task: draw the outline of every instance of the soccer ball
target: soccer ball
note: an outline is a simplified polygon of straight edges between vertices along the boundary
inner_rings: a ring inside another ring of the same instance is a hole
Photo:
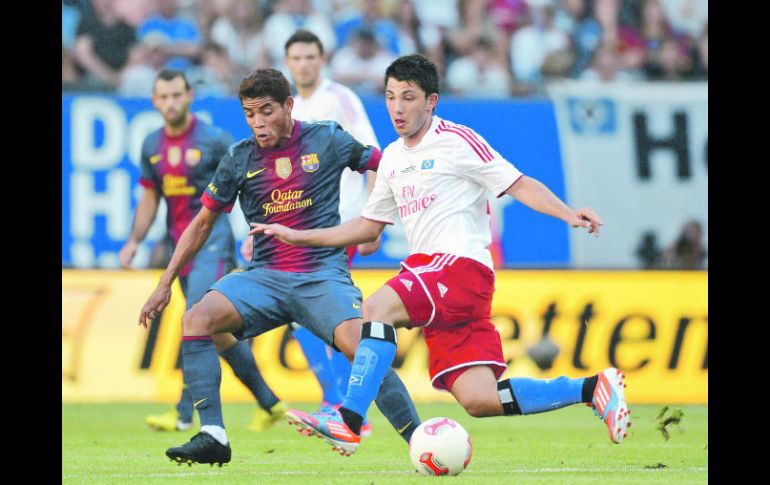
[[[409,454],[413,465],[418,472],[423,475],[458,475],[467,467],[471,459],[472,451],[472,445],[468,434],[464,428],[454,420],[443,417],[434,417],[420,424],[413,433],[409,445]]]

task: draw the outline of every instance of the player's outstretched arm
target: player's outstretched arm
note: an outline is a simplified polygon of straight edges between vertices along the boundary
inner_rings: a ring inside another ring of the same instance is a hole
[[[520,180],[507,189],[505,192],[534,210],[560,219],[574,227],[587,227],[589,233],[593,233],[597,238],[599,235],[599,227],[604,223],[592,208],[588,207],[575,210],[564,203],[543,184],[537,180],[524,175]]]
[[[374,253],[378,250],[381,241],[381,237],[379,235],[374,241],[358,244],[357,249],[358,253],[362,256],[367,256]],[[374,189],[375,181],[376,183],[377,171],[366,170],[367,186],[367,191],[370,195]]]
[[[184,266],[192,260],[207,240],[220,213],[203,206],[199,212],[183,232],[177,244],[171,259],[156,288],[145,304],[140,313],[139,324],[147,328],[147,324],[159,314],[168,304],[170,300],[172,283]]]
[[[384,223],[358,217],[340,225],[327,228],[303,230],[294,230],[280,224],[271,224],[249,223],[254,228],[248,233],[252,235],[262,233],[276,237],[282,241],[290,244],[304,246],[321,246],[342,247],[376,240],[384,229]]]
[[[129,238],[119,252],[119,259],[123,268],[129,268],[139,245],[145,238],[155,218],[159,205],[160,196],[156,190],[152,188],[144,188],[143,192],[136,209]]]

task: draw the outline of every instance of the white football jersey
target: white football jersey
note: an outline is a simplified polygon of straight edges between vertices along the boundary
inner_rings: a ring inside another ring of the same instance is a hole
[[[431,254],[440,252],[471,258],[493,268],[492,258],[488,247],[491,242],[490,220],[488,198],[489,190],[498,197],[524,175],[487,144],[486,140],[471,129],[434,116],[430,128],[418,145],[412,148],[404,147],[403,137],[391,143],[383,152],[374,189],[362,214],[364,218],[392,224],[398,216],[404,227],[411,254],[420,253]]]
[[[295,95],[292,117],[299,120],[312,122],[326,120],[332,120],[338,123],[357,140],[364,145],[370,145],[380,148],[375,134],[360,98],[351,90],[343,85],[324,79],[312,95],[308,99]],[[363,175],[346,168],[342,174],[340,192],[340,214],[342,223],[359,216],[367,198],[366,180]]]

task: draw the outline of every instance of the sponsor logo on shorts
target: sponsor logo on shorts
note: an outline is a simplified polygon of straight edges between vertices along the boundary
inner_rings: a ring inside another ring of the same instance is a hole
[[[405,279],[399,279],[400,282],[406,287],[408,291],[411,291],[413,282],[409,280]]]
[[[440,297],[441,295],[442,299],[448,290],[448,288],[444,285],[442,283],[438,282],[437,285],[438,288],[440,293]]]

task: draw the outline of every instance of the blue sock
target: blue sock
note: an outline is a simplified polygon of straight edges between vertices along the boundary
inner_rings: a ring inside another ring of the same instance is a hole
[[[332,364],[335,368],[336,382],[342,400],[347,393],[348,383],[352,368],[351,364],[343,353],[336,351],[332,351]],[[368,419],[364,416],[363,423],[368,424]]]
[[[555,410],[570,405],[582,402],[582,393],[584,378],[571,379],[565,376],[554,379],[513,378],[498,382],[498,392],[506,414],[532,414]]]
[[[267,384],[261,374],[257,366],[250,346],[244,341],[239,341],[228,349],[220,354],[231,367],[238,378],[250,391],[263,409],[268,410],[274,406],[279,400],[272,390]]]
[[[371,403],[377,396],[384,378],[391,365],[396,353],[396,335],[395,330],[392,326],[378,322],[365,322],[362,327],[361,339],[354,358],[346,396],[342,403],[342,407],[354,412],[364,418]]]
[[[336,381],[336,376],[331,357],[331,350],[325,342],[304,327],[297,327],[293,332],[294,337],[299,344],[308,362],[310,369],[316,377],[322,389],[323,396],[323,400],[333,405],[339,404],[342,400],[344,394],[340,394]]]
[[[178,419],[182,421],[187,423],[192,422],[193,408],[193,402],[189,388],[186,383],[184,383],[180,400],[176,405],[176,409],[179,415]]]
[[[193,403],[189,387],[186,382],[183,381],[183,387],[179,402],[177,403],[176,408],[179,416],[178,419],[184,422],[192,422],[193,416]],[[182,368],[184,367],[183,356],[181,360]],[[184,370],[183,372],[183,380],[184,378]]]
[[[185,380],[189,387],[195,408],[199,414],[201,426],[210,425],[224,427],[222,415],[220,395],[221,369],[217,352],[210,336],[200,337],[186,337],[182,337],[183,369]]]
[[[351,363],[343,353],[336,351],[332,351],[332,362],[336,379],[336,383],[340,396],[343,397],[346,395],[347,391],[349,377],[352,369]]]
[[[399,377],[392,368],[389,368],[384,378],[375,402],[380,411],[388,420],[393,427],[408,444],[414,430],[418,427],[421,422],[416,410],[414,404],[403,383]]]

